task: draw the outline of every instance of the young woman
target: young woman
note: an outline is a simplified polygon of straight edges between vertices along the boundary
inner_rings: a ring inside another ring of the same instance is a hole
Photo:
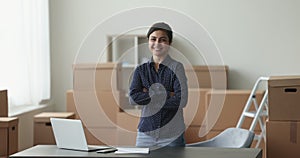
[[[136,105],[143,105],[140,121],[138,126],[138,130],[136,142],[136,146],[145,147],[179,146],[185,146],[185,141],[184,136],[185,126],[183,116],[183,109],[187,102],[188,91],[187,88],[187,80],[183,64],[173,59],[169,56],[170,48],[172,42],[173,34],[171,27],[168,24],[161,22],[152,25],[147,34],[149,47],[152,54],[151,60],[139,66],[135,69],[129,92],[130,98],[130,103]]]

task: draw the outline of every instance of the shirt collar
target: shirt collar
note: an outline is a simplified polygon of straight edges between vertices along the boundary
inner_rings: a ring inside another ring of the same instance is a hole
[[[169,65],[171,61],[171,58],[168,54],[165,59],[161,62],[162,65],[167,66]],[[152,67],[154,64],[154,62],[153,57],[152,55],[150,62],[149,60],[150,63],[149,63]]]

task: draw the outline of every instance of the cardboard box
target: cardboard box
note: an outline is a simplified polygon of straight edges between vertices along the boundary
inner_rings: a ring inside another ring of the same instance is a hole
[[[126,93],[122,93],[119,91],[112,92],[108,91],[85,91],[81,90],[83,91],[68,91],[67,94],[67,111],[70,111],[75,113],[75,118],[80,119],[89,127],[115,127],[115,124],[117,124],[117,114],[120,110],[120,106],[118,102],[120,102],[120,98],[124,97]]]
[[[59,118],[63,118],[74,119],[74,113],[72,112],[44,112],[40,113],[34,116],[34,122],[36,123],[43,122],[41,123],[49,122],[50,124],[50,118],[52,117]]]
[[[221,65],[219,66],[209,66],[197,65],[199,66],[186,67],[188,66],[185,67],[186,73],[186,75],[188,79],[188,84],[189,88],[204,88],[223,89],[227,89],[228,85],[228,66]]]
[[[0,117],[8,117],[8,103],[7,90],[0,90]]]
[[[95,96],[95,98],[97,98],[99,102],[98,101],[99,105],[101,102],[101,106],[106,106],[103,108],[107,108],[109,110],[116,110],[116,108],[118,108],[117,111],[123,111],[123,109],[128,103],[128,98],[124,95],[126,95],[124,91],[112,91],[114,92],[106,91],[96,91],[98,92],[90,91],[77,91],[77,96],[82,97],[81,94],[85,93],[89,93],[91,96]],[[74,90],[68,90],[66,93],[66,101],[67,111],[70,112],[74,112],[75,114],[75,118],[79,118],[78,113],[76,107],[75,101],[79,99],[80,98],[74,98]],[[96,94],[97,96],[94,95]]]
[[[251,92],[251,90],[211,90],[213,91],[208,91],[206,94],[206,106],[207,116],[206,125],[209,130],[224,130],[230,127],[236,127]],[[242,128],[249,129],[252,122],[253,118],[246,117],[244,122]],[[263,95],[263,91],[258,91],[256,95],[257,100],[260,102],[261,99]],[[255,130],[260,130],[259,123],[257,123]],[[255,109],[253,105],[252,104],[250,111]]]
[[[75,115],[74,114],[73,112],[44,112],[34,116],[34,145],[41,144],[55,144],[55,140],[51,124],[50,119],[51,117],[60,118],[64,118],[73,119]]]
[[[264,139],[262,139],[258,147],[257,148],[263,149],[262,150],[262,158],[266,158],[267,157],[266,154],[266,144]],[[258,142],[258,140],[253,140],[253,142],[250,148],[256,148],[256,145]]]
[[[122,80],[122,76],[120,75],[121,69],[121,65],[118,63],[97,63],[93,64],[77,64],[73,66],[73,81],[74,85],[73,86],[74,90],[102,91],[106,91],[119,90],[121,86],[120,84]]]
[[[186,129],[185,134],[185,140],[187,144],[192,143],[200,142],[206,140],[207,138],[206,136],[200,137],[199,136],[199,131],[201,127],[202,126],[190,126]]]
[[[128,109],[123,112],[121,112],[117,113],[117,124],[118,128],[120,128],[127,131],[136,132],[137,130],[138,125],[140,118],[141,110],[135,109]]]
[[[210,130],[206,136],[207,141],[208,140],[213,138],[222,132],[224,130]]]
[[[69,112],[73,112],[75,114],[74,118],[76,119],[80,119],[79,118],[78,112],[77,112],[74,98],[73,93],[74,95],[73,91],[74,92],[73,90],[67,90],[66,95],[66,111]]]
[[[7,157],[12,154],[17,152],[18,150],[18,118],[14,117],[0,117],[0,157]]]
[[[128,131],[124,129],[118,128],[117,133],[117,145],[120,146],[134,146],[136,145],[137,129],[134,133],[134,131]]]
[[[300,121],[267,121],[266,128],[266,147],[267,157],[270,158],[281,158],[285,157],[290,158],[299,158],[300,156]]]
[[[114,128],[106,127],[108,128],[102,127],[85,127],[84,125],[84,130],[87,141],[88,144],[93,145],[117,145],[117,128],[113,127]]]
[[[269,119],[270,121],[281,120],[299,121],[300,119],[300,76],[271,76],[268,82],[269,95],[268,93],[269,109]]]
[[[118,81],[119,81],[120,88],[118,90],[128,91],[129,90],[132,79],[132,77],[134,73],[135,69],[135,67],[122,67],[120,72],[119,75],[120,76],[121,76]]]
[[[210,91],[210,89],[192,89],[190,88],[188,92],[188,101],[186,107],[182,110],[184,110],[184,116],[185,124],[188,126],[201,126],[203,122],[203,119],[205,115],[206,111],[206,92]]]

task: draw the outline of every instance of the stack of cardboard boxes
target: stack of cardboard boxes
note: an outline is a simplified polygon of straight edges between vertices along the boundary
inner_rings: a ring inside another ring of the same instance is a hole
[[[8,157],[9,155],[14,153],[18,151],[18,127],[19,119],[16,117],[8,117],[8,101],[7,90],[0,90],[0,157]]]
[[[121,71],[121,65],[117,63],[104,63],[100,64],[78,64],[74,65],[74,69],[73,88],[67,95],[67,111],[71,112],[75,112],[75,118],[83,121],[84,125],[84,129],[86,134],[87,140],[89,144],[116,144],[117,129],[115,125],[117,121],[117,114],[120,110],[120,106],[123,104],[122,101],[125,97],[125,93],[120,90],[120,83],[122,75],[120,75]],[[99,139],[96,138],[101,138],[101,142]]]
[[[207,89],[206,91],[202,90],[201,96],[201,101],[199,105],[199,110],[195,116],[193,121],[190,125],[186,132],[186,137],[187,143],[192,143],[210,139],[221,133],[221,132],[230,127],[234,127],[236,126],[252,90],[234,90],[230,89],[222,90],[217,90]],[[246,118],[242,128],[249,129],[253,119],[251,118]],[[256,95],[258,103],[261,100],[264,93],[263,91],[257,91]],[[255,131],[256,134],[260,134],[261,130],[257,124]],[[264,143],[262,140],[262,144],[260,147],[264,148]],[[186,119],[192,116],[186,115],[185,119]],[[256,142],[255,140],[252,146],[253,148]],[[189,104],[188,103],[187,108],[189,108],[188,106],[194,106]],[[201,133],[198,132],[201,127]],[[252,105],[251,108],[254,108]],[[251,109],[249,110],[255,110]]]
[[[188,94],[188,101],[186,106],[184,109],[184,115],[185,123],[187,127],[185,134],[186,142],[188,143],[192,143],[207,140],[206,136],[199,136],[199,130],[206,129],[206,126],[203,125],[204,118],[206,113],[206,94],[213,89],[219,89],[223,90],[227,89],[228,83],[228,66],[202,66],[198,65],[198,66],[195,65],[191,67],[186,66],[185,68],[188,81],[188,85],[189,89]]]
[[[71,112],[75,112],[75,117],[84,120],[84,124],[87,124],[89,130],[86,130],[88,142],[93,144],[97,143],[107,143],[107,141],[100,142],[95,140],[99,139],[104,133],[108,139],[109,138],[111,144],[126,145],[135,145],[137,125],[139,121],[140,109],[133,106],[128,106],[128,97],[125,97],[125,91],[128,91],[129,83],[134,68],[122,67],[118,64],[114,63],[101,63],[103,64],[91,65],[76,65],[74,69],[74,81],[73,90],[67,91],[67,111]],[[205,93],[211,89],[212,87],[222,89],[227,88],[227,82],[228,66],[193,66],[195,67],[185,69],[189,83],[189,99],[188,104],[185,109],[185,117],[192,122],[188,128],[187,137],[188,141],[202,140],[203,139],[193,138],[197,134],[205,113]],[[105,115],[100,116],[97,110],[97,107],[91,107],[91,105],[97,103],[91,102],[96,94],[97,95],[97,100],[101,105],[101,109],[104,111]],[[81,99],[83,93],[89,93],[83,99]],[[91,116],[95,116],[91,119],[87,119],[88,114]],[[96,129],[93,133],[89,133],[92,129]],[[194,113],[193,115],[189,115],[188,111]],[[87,112],[87,108],[94,109]],[[95,94],[93,89],[97,89]]]
[[[67,91],[67,112],[75,112],[75,119],[81,119],[86,126],[85,129],[86,136],[89,144],[101,144],[105,143],[121,145],[135,145],[136,132],[140,113],[140,109],[128,105],[128,97],[125,96],[125,89],[128,89],[131,75],[134,69],[121,67],[121,65],[114,63],[105,63],[94,65],[76,65],[74,68],[74,81],[73,90]],[[185,123],[188,125],[185,133],[186,143],[193,143],[209,139],[215,136],[227,128],[231,127],[235,127],[242,112],[248,98],[250,94],[251,90],[227,90],[228,66],[194,66],[191,68],[185,68],[189,83],[189,93],[187,106],[184,109]],[[199,137],[199,129],[205,129],[208,133]],[[207,113],[208,109],[216,106],[220,113],[213,111]],[[246,120],[244,128],[249,128],[252,120]],[[256,93],[258,100],[263,96],[263,91]],[[255,132],[260,133],[261,130],[257,127]],[[98,109],[100,104],[101,105],[100,112]],[[208,128],[207,125],[213,125]],[[205,121],[205,114],[207,118]]]
[[[206,93],[210,91],[212,89],[206,88],[208,89],[189,89],[188,96],[188,101],[186,106],[184,109],[184,116],[185,124],[188,125],[185,134],[185,138],[187,143],[192,143],[202,141],[207,139],[203,136],[199,136],[199,132],[200,128],[205,128],[206,130],[206,127],[202,125],[205,116],[206,110],[206,105],[205,107],[206,101]]]
[[[252,90],[215,90],[207,93],[206,96],[206,108],[207,114],[206,125],[210,133],[208,137],[209,139],[220,133],[226,129],[232,127],[236,127],[236,126]],[[244,124],[243,124],[242,128],[249,129],[253,119],[251,118],[245,118]],[[257,101],[260,101],[264,92],[259,90],[256,94]],[[258,134],[261,130],[258,124],[255,129]],[[254,110],[252,105],[250,110]]]
[[[266,150],[268,158],[280,158],[284,157],[291,158],[300,158],[300,76],[275,76],[270,78],[268,82],[269,96],[269,119],[266,125]]]
[[[0,157],[7,157],[12,154],[18,151],[18,121],[19,121],[17,117],[0,117]]]
[[[189,88],[204,89],[227,89],[228,85],[228,75],[229,67],[225,65],[221,65],[217,66],[217,65],[212,66],[194,65],[191,67],[187,65],[186,67],[185,65],[186,74],[188,81],[188,86]]]
[[[8,117],[8,101],[7,90],[0,90],[0,117]]]

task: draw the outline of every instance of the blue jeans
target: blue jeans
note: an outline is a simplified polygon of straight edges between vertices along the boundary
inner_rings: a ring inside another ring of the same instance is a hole
[[[184,147],[185,145],[184,133],[182,133],[179,137],[175,138],[155,138],[146,134],[142,132],[138,132],[137,135],[136,142],[136,146],[139,147],[155,147],[153,146],[162,147],[166,146],[173,147]]]

